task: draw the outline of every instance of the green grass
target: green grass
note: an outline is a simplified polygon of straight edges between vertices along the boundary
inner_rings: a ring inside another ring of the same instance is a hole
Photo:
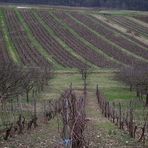
[[[108,99],[109,101],[113,101],[117,99],[122,100],[129,100],[130,97],[130,99],[137,98],[135,96],[135,92],[130,92],[128,88],[120,87],[113,87],[109,88],[101,88],[101,89],[104,94]]]
[[[115,73],[113,72],[100,72],[96,73],[93,73],[88,76],[88,82],[87,80],[88,86],[88,90],[91,91],[95,92],[97,83],[99,86],[100,91],[111,101],[118,99],[123,100],[127,100],[131,99],[136,98],[136,93],[134,92],[130,92],[128,87],[123,84],[120,82],[114,79],[115,77]],[[66,73],[62,71],[58,71],[55,75],[53,79],[51,79],[49,83],[49,87],[43,92],[40,98],[41,99],[57,99],[60,95],[65,89],[69,88],[69,87],[72,82],[73,88],[79,89],[82,89],[83,87],[83,81],[81,80],[81,76],[78,71],[74,71],[78,73]]]
[[[113,73],[109,73],[109,72],[107,73],[102,73],[94,74],[90,75],[89,82],[88,80],[89,88],[97,89],[96,88],[96,84],[98,84],[100,91],[106,96],[109,101],[112,101],[116,99],[121,99],[126,100],[135,98],[135,92],[130,92],[128,87],[126,86],[122,83],[116,80],[115,79],[115,74]]]

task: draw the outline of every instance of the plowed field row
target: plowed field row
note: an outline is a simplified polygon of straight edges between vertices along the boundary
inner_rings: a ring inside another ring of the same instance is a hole
[[[118,16],[114,16],[110,17],[110,16],[106,18],[111,19],[109,20],[113,21],[126,28],[130,31],[133,31],[137,33],[137,35],[141,34],[139,35],[143,35],[147,37],[148,37],[148,28],[135,23],[135,22],[132,21],[124,17]]]
[[[22,64],[27,65],[36,66],[49,65],[52,60],[57,62],[64,67],[74,68],[78,68],[87,67],[85,61],[88,61],[89,65],[93,64],[93,66],[103,67],[110,68],[117,68],[123,66],[132,66],[147,63],[148,55],[147,49],[147,45],[141,42],[137,42],[133,37],[128,37],[119,31],[113,28],[102,21],[100,19],[94,18],[90,15],[82,13],[72,12],[59,11],[55,12],[55,11],[50,12],[46,10],[30,10],[24,9],[20,10],[10,9],[3,9],[2,11],[5,17],[3,17],[6,28],[9,39],[12,43],[16,53],[13,53],[19,55],[20,60]],[[111,21],[115,21],[120,23],[124,25],[129,29],[132,27],[134,31],[143,34],[148,35],[148,28],[141,25],[136,24],[131,20],[123,16],[107,16]],[[5,62],[11,60],[9,59],[10,53],[6,49],[7,47],[6,38],[3,39],[4,30],[0,30],[0,60]],[[51,59],[48,63],[47,56],[50,56]],[[36,43],[31,40],[33,36]],[[13,51],[10,46],[11,56]],[[42,52],[44,52],[44,57],[42,53]],[[38,49],[41,48],[42,50]]]
[[[146,23],[148,23],[148,16],[134,16],[134,18],[135,18],[142,21]]]
[[[109,19],[105,18],[106,17],[100,16],[102,17],[107,20],[103,20],[107,22],[107,23],[104,22],[98,18],[94,17],[98,15],[93,16],[95,15],[91,15],[91,16],[88,17],[90,18],[94,21],[100,23],[98,24],[102,25],[107,28],[113,31],[113,32],[117,32],[118,33],[123,35],[121,36],[123,36],[131,41],[132,41],[140,46],[141,46],[147,49],[148,47],[148,45],[140,41],[134,37],[126,34],[121,31],[117,30],[119,29],[114,28],[107,24],[110,22]]]
[[[107,42],[100,37],[95,34],[85,27],[79,23],[78,23],[67,14],[65,13],[61,13],[61,12],[59,13],[55,13],[55,14],[58,18],[63,20],[66,23],[73,29],[81,36],[86,40],[95,46],[100,49],[105,53],[111,57],[113,57],[113,58],[118,60],[119,61],[120,61],[125,64],[133,66],[132,65],[140,64],[138,63],[143,63],[142,61],[138,59],[133,57],[133,56],[127,54],[123,51],[119,49],[111,44]]]
[[[6,20],[10,35],[15,47],[17,50],[21,58],[21,60],[24,65],[39,66],[45,65],[49,65],[49,64],[37,51],[32,45],[30,41],[27,36],[26,31],[25,33],[24,29],[20,23],[14,11],[10,10],[12,11],[7,10],[5,13]]]
[[[73,67],[78,68],[83,67],[86,65],[74,57],[68,52],[63,48],[60,45],[45,29],[41,24],[33,15],[31,12],[27,11],[23,10],[25,11],[21,11],[21,13],[23,16],[26,22],[30,28],[32,32],[32,33],[36,38],[38,41],[47,51],[48,53],[53,55],[53,57],[56,61],[64,66],[67,66],[73,68]]]
[[[106,28],[105,26],[101,25],[99,21],[97,22],[99,23],[97,23],[85,15],[76,13],[72,13],[72,17],[73,16],[80,21],[84,23],[94,30],[108,39],[121,47],[126,49],[133,53],[134,53],[146,59],[148,59],[148,51],[141,47],[131,42],[127,39],[123,37],[119,34],[118,34],[115,32]]]
[[[76,52],[86,59],[87,60],[100,67],[113,67],[118,66],[114,63],[113,63],[107,59],[102,55],[100,55],[92,49],[85,45],[78,39],[68,30],[61,24],[58,23],[54,18],[54,17],[47,12],[42,12],[44,11],[38,13],[38,14],[45,22],[56,34],[58,36],[62,39],[65,40],[63,41]]]

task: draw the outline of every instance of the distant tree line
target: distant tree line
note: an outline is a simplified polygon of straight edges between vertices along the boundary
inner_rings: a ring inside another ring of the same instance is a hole
[[[31,4],[40,4],[57,5],[74,6],[78,6],[95,7],[112,8],[123,9],[140,10],[148,10],[148,0],[0,0],[0,2],[16,3]]]

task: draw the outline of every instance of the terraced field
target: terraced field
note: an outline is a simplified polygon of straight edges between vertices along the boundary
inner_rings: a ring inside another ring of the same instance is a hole
[[[88,13],[85,12],[65,11],[61,9],[57,10],[57,11],[45,9],[34,9],[0,8],[1,20],[1,28],[0,32],[1,50],[0,57],[1,62],[10,62],[11,60],[19,64],[36,66],[45,64],[47,65],[53,64],[57,68],[63,68],[61,67],[70,68],[80,68],[86,66],[98,68],[118,68],[122,66],[133,66],[139,64],[143,64],[148,63],[148,44],[137,39],[135,36],[140,36],[147,41],[148,33],[148,27],[141,24],[137,23],[130,19],[125,16],[108,16],[110,15],[104,16],[101,14],[96,13],[96,14],[90,12]],[[130,32],[136,33],[132,36],[131,36],[110,26],[101,19],[98,18],[103,16],[106,21],[115,23],[119,26],[125,29]],[[138,16],[133,18],[136,19],[140,20]]]

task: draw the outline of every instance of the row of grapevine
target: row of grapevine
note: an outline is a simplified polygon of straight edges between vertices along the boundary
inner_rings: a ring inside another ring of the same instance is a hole
[[[127,50],[133,53],[146,59],[148,59],[148,53],[146,49],[144,47],[140,46],[139,46],[128,40],[129,39],[122,36],[121,35],[116,33],[114,30],[108,29],[108,25],[107,27],[103,25],[101,25],[101,21],[97,20],[97,22],[93,21],[95,20],[88,17],[85,15],[78,13],[72,13],[72,17],[73,16],[77,19],[85,24],[97,32],[101,35],[108,39],[114,43]]]
[[[73,19],[67,14],[62,12],[58,13],[55,13],[55,14],[59,19],[63,19],[64,23],[65,22],[72,28],[81,36],[89,42],[105,53],[117,60],[120,61],[125,64],[130,65],[135,65],[141,63],[146,63],[144,62],[139,59],[135,58],[131,55],[126,53],[115,46],[109,43],[100,37],[98,36],[87,28],[85,27],[81,24],[77,22]]]
[[[107,17],[108,19],[126,28],[130,30],[135,32],[137,35],[141,36],[142,35],[146,37],[148,37],[148,27],[143,26],[136,23],[124,17],[116,16],[111,16]]]
[[[113,103],[108,101],[104,96],[102,96],[97,86],[96,94],[98,103],[103,115],[107,118],[122,130],[124,130],[128,135],[129,133],[130,137],[134,138],[139,142],[143,142],[145,146],[146,144],[147,146],[148,134],[148,115],[145,109],[143,112],[146,114],[142,115],[141,111],[140,114],[141,120],[137,120],[137,112],[135,108],[134,110],[134,105],[137,104],[137,100],[135,104],[132,100],[131,102],[130,100],[129,105],[125,105],[129,107],[127,109],[122,105],[124,104],[119,102],[118,104],[114,102]]]
[[[32,45],[29,39],[28,38],[26,33],[15,13],[13,10],[6,10],[5,12],[5,16],[9,32],[11,38],[13,42],[15,47],[21,58],[22,63],[25,65],[32,65],[36,66],[49,65],[49,64],[44,58]]]
[[[86,65],[79,60],[75,58],[68,52],[63,48],[61,46],[45,29],[42,25],[33,15],[33,14],[28,11],[24,11],[26,10],[22,11],[21,12],[26,22],[30,28],[32,32],[32,33],[36,38],[39,42],[49,54],[52,54],[54,59],[64,66],[72,67],[76,67],[77,68],[85,66]]]
[[[63,39],[66,44],[70,47],[77,53],[81,55],[82,57],[96,65],[100,67],[113,67],[117,65],[102,55],[98,53],[92,49],[91,49],[86,45],[83,43],[78,39],[67,29],[60,23],[56,21],[55,16],[50,15],[49,13],[43,11],[38,13],[42,19],[42,20],[46,22],[47,25],[51,28],[53,29],[57,36],[58,36],[62,39]],[[59,26],[60,24],[60,28]]]
[[[146,16],[134,16],[134,18],[135,18],[146,23],[148,23],[148,17]]]
[[[143,64],[147,63],[148,54],[147,51],[147,45],[143,43],[139,42],[134,38],[124,35],[121,32],[111,28],[100,20],[94,19],[92,17],[82,13],[70,12],[70,14],[63,11],[55,12],[42,11],[28,10],[16,10],[20,15],[25,22],[27,26],[30,30],[32,35],[48,54],[53,56],[52,58],[65,67],[78,68],[85,67],[86,64],[75,56],[74,56],[61,45],[56,38],[56,36],[75,52],[78,56],[78,54],[86,60],[99,67],[119,67],[122,65],[131,66],[139,64]],[[8,30],[8,34],[21,60],[22,64],[27,65],[41,66],[42,65],[50,65],[50,64],[33,45],[30,40],[23,25],[14,9],[3,9],[3,13],[5,17],[4,23],[5,22]],[[1,30],[1,57],[2,61],[9,60],[7,50],[2,50],[7,48],[5,43],[3,39],[3,34]],[[110,16],[111,20],[116,20],[127,23],[133,26],[133,22],[124,17]],[[48,28],[54,32],[55,36],[54,36],[45,28],[44,23]],[[140,31],[144,31],[146,27],[144,28],[140,27]],[[137,23],[134,28],[138,27]],[[39,19],[35,18],[39,16]]]
[[[138,44],[138,46],[141,46],[145,48],[148,48],[148,45],[140,40],[136,38],[135,39],[135,35],[133,35],[132,31],[131,31],[127,29],[127,30],[126,32],[122,32],[119,28],[116,28],[111,25],[115,24],[112,22],[111,22],[110,18],[104,17],[106,16],[101,15],[102,19],[97,16],[99,15],[91,15],[91,19],[92,19],[96,22],[100,22],[98,23],[109,29],[110,30],[111,30],[123,36],[131,41],[135,42],[134,43],[134,44]]]

